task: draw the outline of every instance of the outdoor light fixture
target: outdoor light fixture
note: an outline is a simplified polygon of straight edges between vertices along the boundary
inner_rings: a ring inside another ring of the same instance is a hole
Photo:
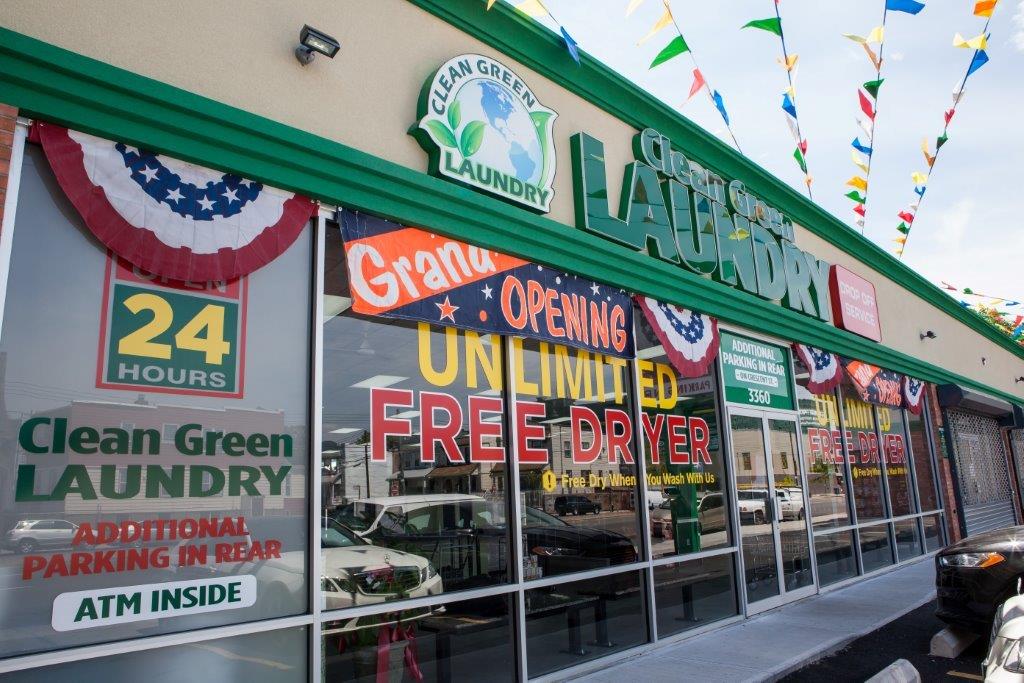
[[[1014,382],[1017,383],[1024,382],[1024,376],[1020,376],[1020,377],[1014,379]]]
[[[921,340],[928,339],[934,339],[938,337],[933,330],[927,330],[927,331],[919,334]]]
[[[295,48],[295,56],[302,65],[306,65],[313,61],[316,52],[333,59],[340,49],[340,43],[332,37],[308,25],[304,25],[300,33],[300,45]]]

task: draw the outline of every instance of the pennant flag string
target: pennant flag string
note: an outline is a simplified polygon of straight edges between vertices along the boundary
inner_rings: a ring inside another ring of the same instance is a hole
[[[976,292],[969,287],[959,288],[943,280],[940,280],[942,289],[963,295],[992,300],[996,305],[1000,304],[1009,307],[1019,306],[1022,302],[1006,297],[1002,297]]]
[[[542,0],[522,0],[513,6],[518,11],[527,16],[534,19],[541,19],[548,16],[557,26],[564,45],[569,55],[579,67],[580,59],[578,45],[561,22],[558,21],[546,6]],[[497,0],[487,0],[486,10],[490,10]],[[643,0],[632,0],[630,12]]]
[[[907,243],[905,238],[909,238],[914,219],[918,213],[941,150],[948,140],[948,129],[964,94],[967,80],[989,60],[986,50],[990,35],[988,31],[992,13],[999,0],[979,0],[975,5],[973,15],[986,17],[982,32],[973,38],[965,39],[958,33],[954,34],[953,47],[973,49],[972,57],[958,86],[953,92],[953,106],[942,114],[944,122],[941,135],[935,139],[935,152],[931,153],[927,137],[923,139],[921,148],[928,170],[912,172],[911,177],[917,199],[909,205],[910,211],[904,210],[897,214],[901,221],[897,229],[905,239],[894,252],[901,260]],[[909,213],[911,220],[905,218]]]
[[[796,66],[799,56],[788,52],[778,1],[773,2],[775,17],[749,21],[740,28],[753,28],[763,30],[778,36],[781,46],[782,56],[776,60],[785,69],[788,87],[783,91],[781,108],[785,115],[787,124],[795,140],[796,148],[793,153],[793,157],[804,176],[804,182],[809,198],[813,199],[812,185],[812,177],[809,172],[806,158],[808,144],[801,131],[797,108],[797,99],[794,79]]]

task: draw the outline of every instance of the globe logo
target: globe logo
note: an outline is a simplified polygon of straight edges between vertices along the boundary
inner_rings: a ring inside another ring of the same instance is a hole
[[[522,204],[536,210],[547,211],[553,194],[551,187],[554,171],[554,149],[551,133],[555,112],[542,106],[521,79],[498,62],[478,55],[464,55],[448,60],[427,84],[421,102],[421,120],[412,133],[431,154],[431,172]]]

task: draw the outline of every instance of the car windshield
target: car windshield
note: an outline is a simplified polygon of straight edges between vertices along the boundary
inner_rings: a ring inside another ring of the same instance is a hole
[[[367,545],[367,543],[354,534],[351,530],[331,519],[324,517],[321,520],[321,548],[339,548],[356,546],[361,545]]]
[[[740,500],[765,500],[767,497],[767,492],[763,491],[758,491],[742,490],[737,493]]]
[[[15,525],[14,529],[24,529],[30,527],[33,522],[28,520],[21,520]]]
[[[560,519],[549,514],[537,508],[526,506],[523,511],[524,526],[528,527],[545,526],[569,526],[569,524]]]
[[[338,511],[335,516],[338,522],[350,529],[358,531],[364,531],[368,529],[380,514],[382,507],[375,504],[358,501],[355,501],[345,506]]]

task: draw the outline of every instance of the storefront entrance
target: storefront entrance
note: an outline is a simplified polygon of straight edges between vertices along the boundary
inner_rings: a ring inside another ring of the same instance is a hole
[[[747,613],[752,614],[810,594],[815,591],[808,538],[806,499],[802,485],[797,423],[793,414],[771,411],[729,408],[733,462],[737,488],[737,517],[741,541]]]

